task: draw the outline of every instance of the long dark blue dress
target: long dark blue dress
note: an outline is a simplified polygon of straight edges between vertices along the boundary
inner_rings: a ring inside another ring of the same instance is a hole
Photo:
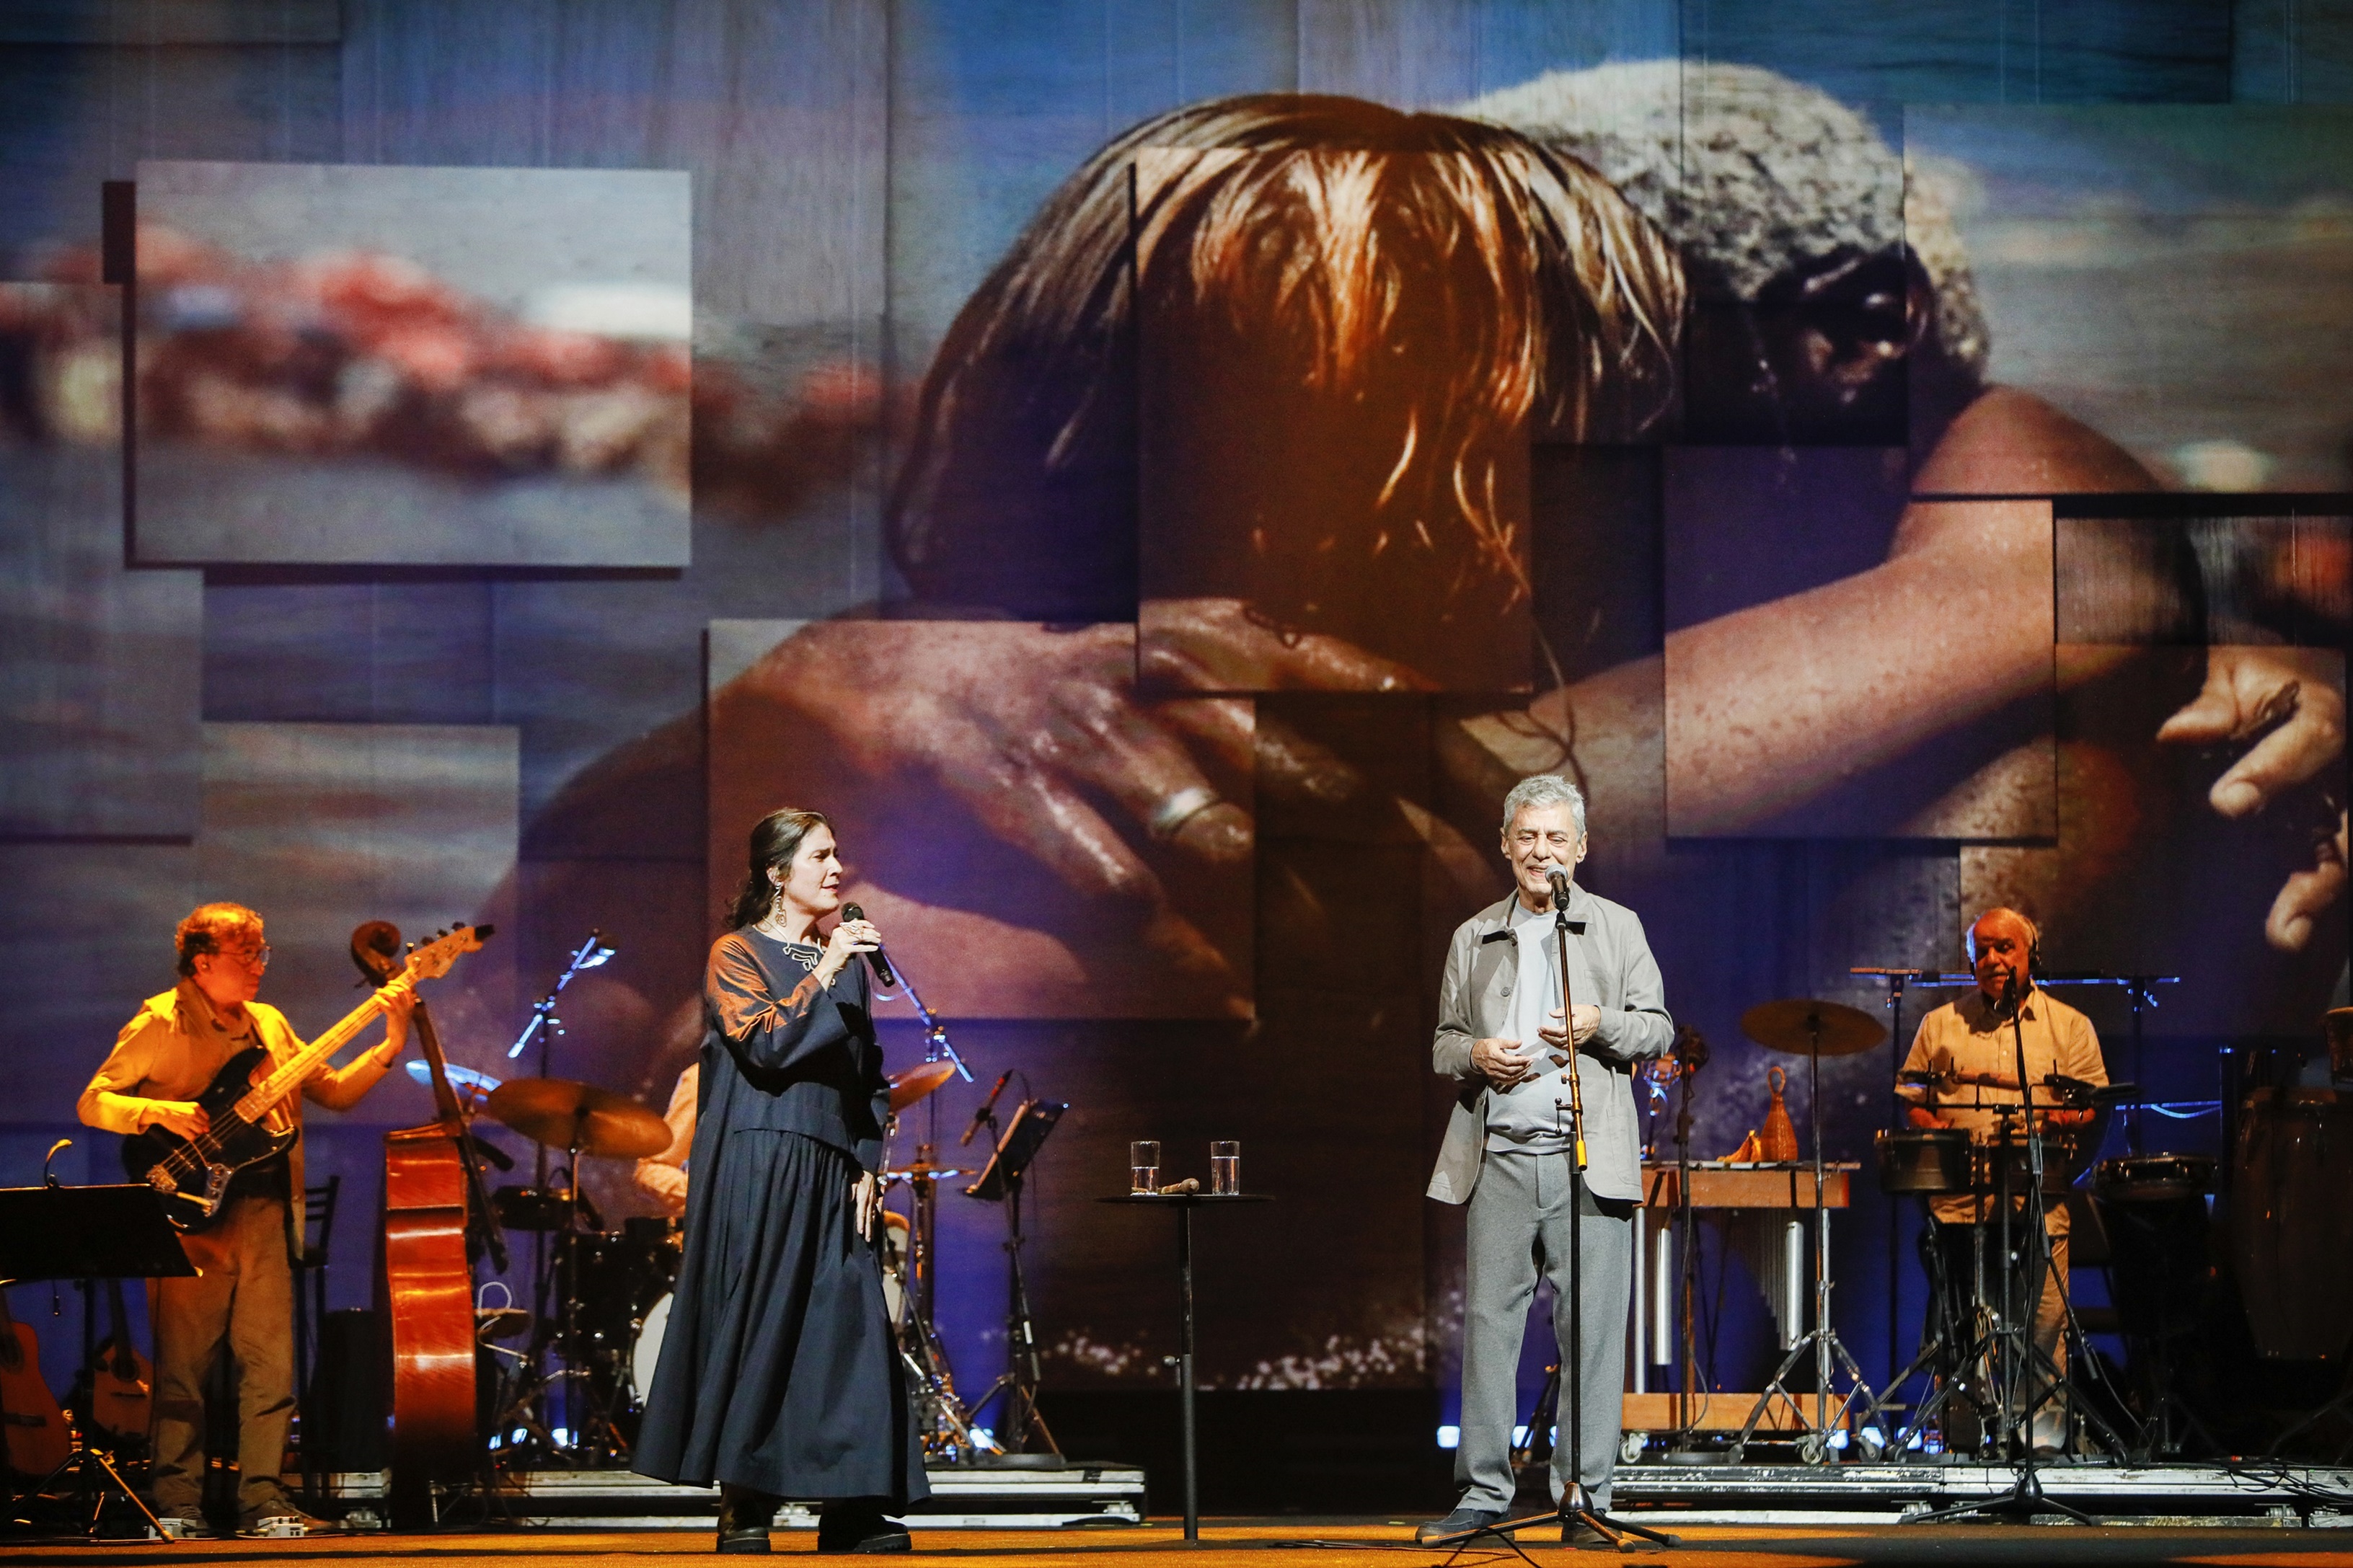
[[[700,1096],[681,1266],[674,1301],[632,1464],[637,1472],[685,1484],[729,1483],[794,1500],[881,1498],[895,1510],[929,1495],[884,1300],[877,1249],[856,1233],[852,1185],[860,1171],[879,1169],[889,1089],[870,1014],[866,966],[853,962],[825,988],[786,944],[745,927],[714,943],[706,972]]]

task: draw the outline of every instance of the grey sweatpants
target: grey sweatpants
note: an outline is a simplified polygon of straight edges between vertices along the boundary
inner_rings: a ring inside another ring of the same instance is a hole
[[[1570,1345],[1570,1191],[1577,1186],[1582,1258],[1582,1458],[1577,1469],[1591,1507],[1607,1511],[1620,1430],[1631,1261],[1631,1204],[1609,1202],[1608,1212],[1575,1181],[1568,1156],[1489,1152],[1469,1205],[1461,1424],[1455,1470],[1462,1507],[1509,1511],[1516,1486],[1509,1458],[1512,1427],[1518,1417],[1516,1378],[1526,1321],[1540,1268],[1554,1288],[1554,1335],[1565,1358]],[[1565,1372],[1550,1489],[1556,1504],[1568,1488],[1571,1459],[1568,1388]]]

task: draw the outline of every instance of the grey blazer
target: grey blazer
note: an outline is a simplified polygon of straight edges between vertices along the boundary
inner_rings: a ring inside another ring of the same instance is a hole
[[[1597,1197],[1632,1200],[1640,1198],[1640,1132],[1631,1083],[1634,1063],[1663,1053],[1672,1042],[1673,1024],[1664,1006],[1662,980],[1637,915],[1624,907],[1573,886],[1568,917],[1584,927],[1577,938],[1600,995],[1577,998],[1600,1006],[1603,1014],[1595,1037],[1577,1058],[1588,1154],[1588,1184]],[[1512,993],[1517,980],[1517,942],[1510,924],[1512,899],[1506,899],[1461,925],[1451,938],[1441,988],[1432,1057],[1434,1071],[1457,1082],[1458,1093],[1427,1195],[1455,1205],[1469,1202],[1484,1164],[1487,1083],[1471,1064],[1474,1041],[1505,1035],[1513,1026]]]

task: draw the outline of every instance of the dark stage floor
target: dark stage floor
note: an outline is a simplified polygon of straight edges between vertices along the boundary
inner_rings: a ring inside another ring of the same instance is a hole
[[[2307,1529],[1939,1525],[1796,1528],[1687,1527],[1679,1548],[1657,1554],[1662,1562],[1759,1568],[1841,1568],[1846,1564],[2020,1564],[2194,1563],[2223,1568],[2278,1563],[2353,1565],[2353,1532]],[[1449,1554],[1410,1542],[1410,1521],[1219,1520],[1205,1521],[1201,1544],[1187,1548],[1173,1523],[1076,1531],[916,1531],[915,1555],[921,1559],[968,1561],[993,1568],[1046,1568],[1104,1561],[1145,1568],[1155,1563],[1327,1565],[1445,1563]],[[456,1568],[478,1562],[559,1568],[710,1555],[709,1538],[697,1532],[516,1530],[501,1532],[313,1537],[306,1540],[88,1545],[0,1543],[0,1562],[65,1562],[129,1568],[322,1560],[343,1568]],[[1531,1531],[1525,1546],[1540,1560],[1594,1561],[1605,1554],[1565,1552],[1548,1533]],[[1488,1548],[1452,1558],[1464,1568],[1516,1562],[1506,1549]],[[813,1531],[779,1531],[778,1555],[813,1552]]]

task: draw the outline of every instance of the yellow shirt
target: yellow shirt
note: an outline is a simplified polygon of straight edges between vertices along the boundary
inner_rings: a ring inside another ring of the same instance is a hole
[[[670,1144],[659,1153],[638,1160],[635,1169],[635,1184],[658,1199],[671,1216],[680,1216],[684,1213],[689,1179],[685,1167],[691,1154],[697,1115],[700,1062],[688,1064],[677,1079],[663,1119],[671,1134]]]
[[[1989,1142],[2001,1122],[1992,1107],[2021,1102],[2017,1082],[2017,1046],[2010,1021],[1981,992],[1974,991],[1924,1016],[1903,1068],[1905,1072],[1954,1072],[1965,1079],[1957,1088],[1936,1091],[1933,1108],[1954,1126],[1968,1131],[1975,1143]],[[2100,1086],[2108,1081],[2094,1026],[2083,1013],[2037,989],[2028,992],[2019,1013],[2033,1101],[2039,1111],[2056,1107],[2055,1097],[2043,1079],[2052,1072]],[[1994,1202],[1962,1195],[1932,1198],[1932,1213],[1942,1223],[1968,1223],[1994,1213]],[[2053,1236],[2068,1233],[2065,1205],[2053,1199],[2046,1205],[2046,1226]],[[1932,1091],[1921,1085],[1902,1085],[1898,1095],[1916,1104],[1929,1104]],[[2046,1159],[2055,1163],[2064,1158],[2064,1147],[2056,1142],[2045,1144]]]

